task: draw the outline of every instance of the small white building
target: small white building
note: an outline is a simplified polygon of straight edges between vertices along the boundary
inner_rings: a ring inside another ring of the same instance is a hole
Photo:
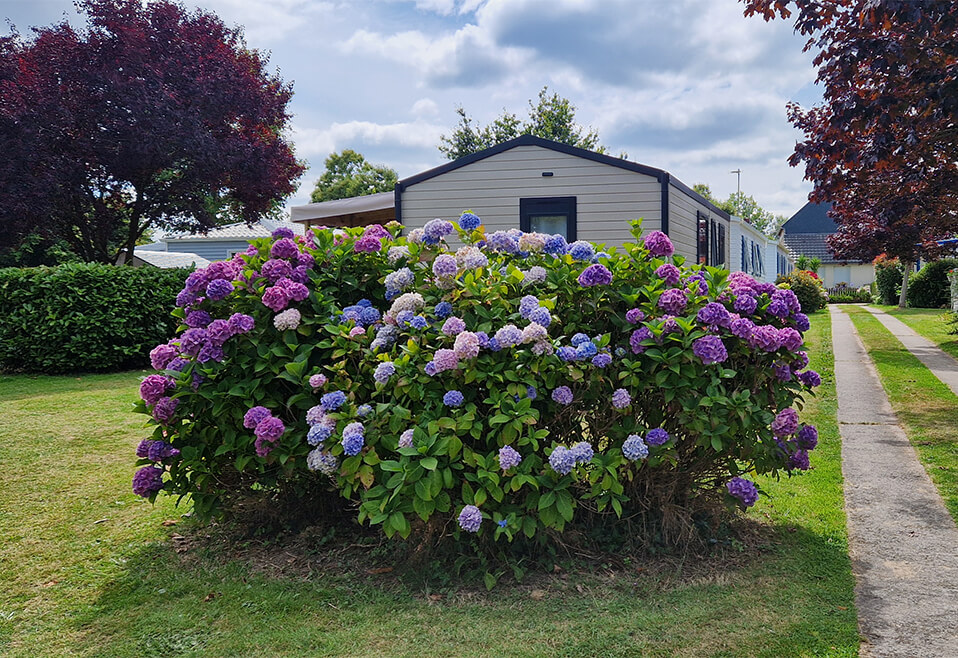
[[[797,256],[804,255],[810,258],[820,258],[821,264],[818,273],[826,288],[847,286],[857,288],[871,284],[875,279],[874,265],[869,261],[849,261],[837,259],[827,246],[827,237],[837,231],[837,223],[827,214],[831,207],[830,202],[821,204],[809,202],[783,225],[784,238],[790,249]]]
[[[760,281],[773,283],[780,276],[794,270],[794,262],[790,252],[784,241],[782,231],[775,237],[770,237],[753,225],[739,217],[732,215],[730,219],[730,240],[731,254],[729,270],[734,271],[744,271]]]

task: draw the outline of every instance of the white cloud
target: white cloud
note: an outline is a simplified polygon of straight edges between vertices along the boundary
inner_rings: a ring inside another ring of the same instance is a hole
[[[414,103],[411,109],[413,115],[418,117],[429,116],[436,116],[439,112],[439,108],[435,101],[429,98],[421,98]]]

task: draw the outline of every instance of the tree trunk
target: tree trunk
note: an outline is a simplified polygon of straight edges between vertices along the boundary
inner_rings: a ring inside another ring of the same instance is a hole
[[[913,267],[913,262],[902,258],[901,262],[903,270],[902,275],[902,284],[898,307],[903,309],[906,307],[907,289],[909,276]]]

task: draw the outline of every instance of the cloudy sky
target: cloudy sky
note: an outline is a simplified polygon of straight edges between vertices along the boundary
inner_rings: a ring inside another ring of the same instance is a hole
[[[632,160],[669,171],[687,184],[708,183],[719,198],[735,191],[736,176],[729,171],[742,168],[741,188],[768,210],[790,216],[803,205],[812,186],[786,162],[799,135],[786,121],[785,104],[793,100],[807,106],[821,101],[809,55],[802,52],[803,39],[784,21],[767,24],[758,17],[746,19],[737,0],[358,0],[343,2],[315,0],[185,0],[186,6],[201,6],[218,14],[227,24],[243,26],[249,46],[271,53],[270,62],[294,85],[292,137],[298,155],[310,165],[291,204],[305,203],[329,153],[350,147],[372,162],[393,167],[403,178],[445,162],[436,145],[456,124],[455,108],[461,104],[480,125],[491,121],[505,109],[525,117],[528,102],[544,85],[574,102],[579,123],[596,129],[611,154],[626,152]],[[0,13],[25,34],[28,27],[67,19],[81,25],[70,0],[0,0]]]

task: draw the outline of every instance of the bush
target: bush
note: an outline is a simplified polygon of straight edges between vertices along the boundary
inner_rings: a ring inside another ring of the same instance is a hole
[[[817,441],[814,428],[799,426],[792,404],[821,379],[806,368],[801,332],[809,327],[793,292],[714,268],[682,267],[665,235],[654,231],[637,244],[599,254],[585,241],[567,246],[561,236],[484,231],[475,215],[463,214],[459,226],[438,219],[398,239],[381,226],[318,232],[304,240],[282,234],[256,243],[244,254],[191,275],[179,299],[180,335],[151,353],[159,373],[144,379],[138,410],[152,415],[153,435],[141,444],[134,491],[152,499],[159,492],[191,497],[198,517],[231,513],[252,499],[280,505],[292,495],[304,499],[303,509],[354,509],[360,521],[381,525],[387,535],[482,537],[488,540],[543,539],[567,526],[623,516],[635,529],[644,518],[666,539],[689,538],[694,513],[724,500],[748,507],[756,501],[756,486],[741,476],[808,468],[807,452]],[[467,246],[449,254],[442,238],[455,232]]]
[[[877,290],[878,303],[886,305],[895,305],[899,303],[900,290],[902,282],[902,267],[898,259],[890,259],[880,255],[874,262],[876,277],[875,283]]]
[[[789,273],[778,277],[775,283],[786,286],[794,292],[798,298],[803,313],[811,313],[825,307],[828,300],[824,286],[818,276],[812,272],[804,270],[794,270]]]
[[[868,286],[857,289],[846,287],[833,288],[828,290],[828,303],[834,304],[847,303],[871,303],[873,300],[873,296]]]
[[[948,272],[958,266],[958,259],[943,259],[928,263],[917,272],[910,275],[907,293],[907,302],[909,306],[917,308],[937,308],[950,307],[951,302],[950,285],[948,278]]]
[[[53,374],[80,371],[108,371],[142,366],[149,362],[147,355],[150,348],[174,330],[177,322],[170,316],[177,293],[189,273],[185,270],[164,270],[93,264],[67,264],[62,266],[16,269],[0,269],[0,369],[7,371],[41,372]]]

